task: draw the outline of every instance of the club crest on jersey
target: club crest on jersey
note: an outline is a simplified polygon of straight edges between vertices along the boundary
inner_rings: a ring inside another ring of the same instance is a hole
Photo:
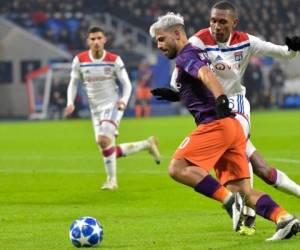
[[[243,51],[239,51],[234,53],[235,61],[241,61],[243,58]]]
[[[105,67],[104,69],[104,73],[107,75],[111,74],[112,70],[111,67]]]

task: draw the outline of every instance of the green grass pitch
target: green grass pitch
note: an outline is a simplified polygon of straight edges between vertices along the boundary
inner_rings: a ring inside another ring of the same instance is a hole
[[[191,189],[175,182],[167,174],[167,167],[171,156],[181,141],[194,127],[192,117],[170,117],[143,119],[124,119],[121,124],[118,142],[134,141],[146,138],[154,133],[159,139],[161,152],[163,156],[162,164],[157,166],[147,151],[118,160],[119,190],[114,192],[100,191],[100,187],[105,178],[103,163],[94,141],[94,137],[90,120],[76,120],[45,122],[20,122],[0,124],[0,249],[15,250],[23,250],[74,249],[69,240],[68,235],[69,226],[76,218],[87,215],[95,217],[102,222],[104,230],[104,239],[99,249],[204,249],[208,250],[223,249],[281,249],[300,249],[300,235],[288,241],[268,243],[264,241],[274,233],[275,225],[262,219],[257,219],[257,235],[244,238],[231,230],[231,221],[217,202],[208,199],[198,194]],[[285,112],[257,112],[252,114],[252,141],[270,163],[287,173],[291,178],[300,183],[300,111],[287,111]],[[255,184],[256,188],[268,192],[289,211],[300,217],[300,199],[280,192],[256,179]]]

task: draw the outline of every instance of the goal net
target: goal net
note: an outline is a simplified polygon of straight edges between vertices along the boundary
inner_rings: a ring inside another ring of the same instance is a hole
[[[66,105],[67,99],[67,89],[70,78],[71,67],[71,63],[53,63],[53,64],[43,67],[35,71],[29,73],[26,77],[26,85],[28,98],[29,112],[29,119],[57,119],[62,118],[63,110]],[[76,107],[76,111],[80,111],[80,114],[76,112],[73,116],[87,116],[88,110],[88,106],[86,97],[82,86],[79,84],[77,96],[75,102]]]

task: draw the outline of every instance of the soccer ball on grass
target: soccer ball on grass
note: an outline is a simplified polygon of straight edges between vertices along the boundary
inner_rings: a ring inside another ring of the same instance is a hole
[[[95,218],[91,217],[81,217],[73,222],[70,227],[69,234],[70,239],[73,245],[77,247],[92,247],[96,246],[100,244],[103,238],[103,229],[101,225]]]

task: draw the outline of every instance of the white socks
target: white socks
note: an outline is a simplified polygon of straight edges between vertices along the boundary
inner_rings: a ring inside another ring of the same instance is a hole
[[[117,179],[116,176],[117,172],[116,167],[116,152],[115,141],[113,138],[110,145],[104,149],[102,149],[102,152],[104,164],[107,175],[107,180],[117,181],[115,180]],[[99,148],[101,151],[100,145]]]
[[[277,169],[276,168],[277,176],[276,182],[274,186],[280,190],[287,193],[295,195],[296,197],[300,197],[300,186],[289,178],[286,174]]]
[[[107,175],[108,180],[111,180],[116,181],[116,152],[115,152],[109,156],[103,156],[104,163]]]
[[[146,140],[142,141],[141,141],[126,143],[120,144],[118,145],[121,149],[124,156],[125,156],[138,152],[142,150],[150,148],[149,147],[149,142]]]
[[[244,206],[243,210],[243,214],[248,216],[255,217],[256,215],[256,214],[255,210],[249,207],[245,206]]]
[[[117,172],[116,161],[116,147],[114,141],[108,147],[102,150],[103,158],[108,180],[116,181],[117,177],[116,176]],[[122,153],[123,157],[140,151],[146,149],[148,149],[150,145],[147,139],[143,141],[138,141],[136,142],[124,143],[117,146],[121,148]]]

